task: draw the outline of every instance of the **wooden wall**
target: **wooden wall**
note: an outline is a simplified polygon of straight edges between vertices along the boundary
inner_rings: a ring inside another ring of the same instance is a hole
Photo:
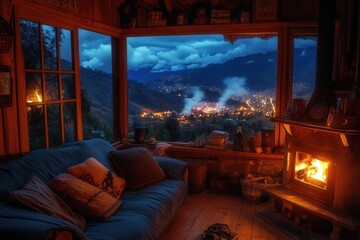
[[[10,52],[0,53],[0,65],[11,66],[12,88],[12,106],[0,108],[0,156],[7,154],[14,154],[19,152],[19,134],[17,108],[16,88],[15,77],[14,58],[13,49],[14,43],[9,51]],[[8,0],[0,1],[0,13],[3,18],[9,22],[11,17],[12,8],[12,4]]]

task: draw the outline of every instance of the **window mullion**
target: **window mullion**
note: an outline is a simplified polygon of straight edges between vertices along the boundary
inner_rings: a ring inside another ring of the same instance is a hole
[[[58,93],[60,104],[59,102],[59,107],[60,113],[59,118],[61,133],[61,141],[63,145],[65,143],[65,139],[64,120],[63,102],[62,93],[62,76],[61,71],[63,70],[59,67],[61,67],[60,46],[60,31],[58,27],[56,29],[56,37],[57,61],[57,70],[59,71],[58,76]]]
[[[43,37],[42,24],[39,24],[39,32],[40,56],[41,64],[40,68],[42,71],[41,77],[42,93],[42,103],[43,109],[44,115],[43,113],[44,121],[44,125],[45,143],[45,147],[48,148],[49,148],[49,144],[48,125],[47,110],[47,106],[45,97],[46,91],[46,85],[45,76],[46,78],[45,69],[44,44]]]

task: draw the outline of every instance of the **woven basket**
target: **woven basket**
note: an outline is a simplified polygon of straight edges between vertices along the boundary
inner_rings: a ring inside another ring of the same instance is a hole
[[[263,189],[277,187],[281,186],[281,184],[269,184],[264,182],[267,177],[258,177],[256,178],[241,180],[241,190],[244,197],[249,200],[255,202],[261,202],[268,199],[268,195],[263,191]]]

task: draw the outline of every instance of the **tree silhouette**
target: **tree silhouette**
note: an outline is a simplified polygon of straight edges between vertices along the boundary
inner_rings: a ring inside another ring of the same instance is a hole
[[[179,127],[179,123],[176,117],[176,114],[173,113],[165,120],[164,125],[165,129],[169,132],[170,136],[170,140],[172,141],[176,141],[178,140],[180,136]]]

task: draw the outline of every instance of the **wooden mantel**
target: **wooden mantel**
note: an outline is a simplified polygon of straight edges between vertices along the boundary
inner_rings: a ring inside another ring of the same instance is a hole
[[[293,136],[291,126],[293,126],[311,130],[316,131],[326,132],[329,133],[338,134],[341,139],[343,146],[348,147],[349,147],[349,138],[353,136],[360,136],[360,130],[358,129],[340,129],[332,128],[322,124],[307,122],[295,120],[279,117],[275,117],[270,120],[274,122],[280,123],[282,124],[287,132],[290,136]]]

